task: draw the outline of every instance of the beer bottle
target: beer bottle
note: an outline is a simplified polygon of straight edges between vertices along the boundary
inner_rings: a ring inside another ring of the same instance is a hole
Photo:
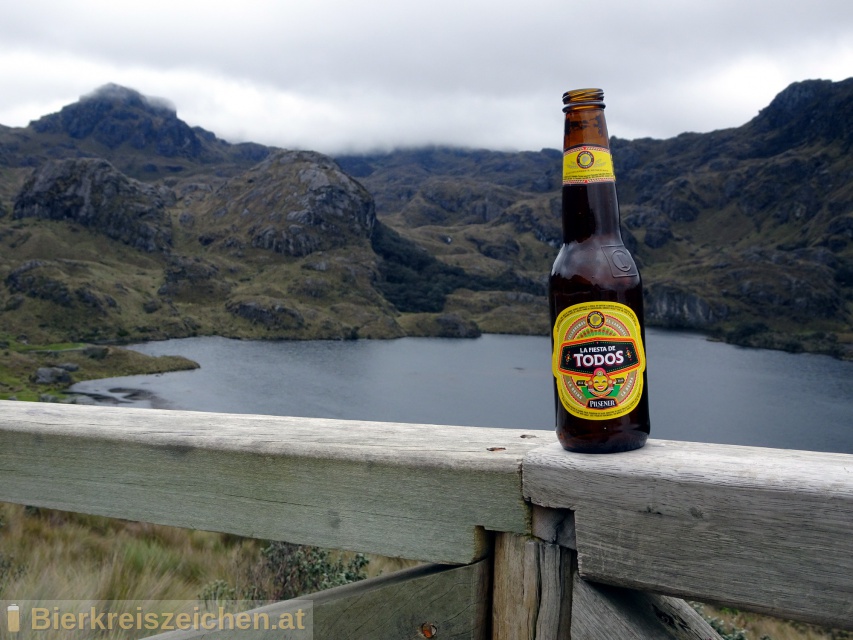
[[[632,256],[623,244],[611,153],[604,114],[603,91],[598,88],[567,91],[563,96],[565,123],[562,198],[562,223],[563,243],[549,277],[549,301],[552,331],[552,368],[555,384],[556,428],[559,442],[566,450],[590,453],[607,453],[632,450],[644,446],[650,431],[645,349],[642,286],[639,272]]]

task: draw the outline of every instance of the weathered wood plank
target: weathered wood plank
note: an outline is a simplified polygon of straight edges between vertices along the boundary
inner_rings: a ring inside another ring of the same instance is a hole
[[[719,636],[707,622],[685,602],[674,598],[585,582],[577,574],[574,581],[571,632],[571,640],[721,640]]]
[[[487,558],[471,565],[450,568],[431,565],[407,570],[375,579],[373,585],[348,585],[313,595],[316,640],[361,640],[365,638],[394,640],[427,637],[426,630],[436,639],[471,640],[485,640],[488,636],[491,595],[491,560]]]
[[[492,611],[492,640],[568,640],[572,600],[572,552],[565,548],[516,534],[498,534],[495,541],[493,602]]]
[[[531,527],[534,536],[548,542],[571,549],[576,550],[576,538],[574,520],[574,512],[567,509],[553,509],[542,507],[538,505],[533,505]]]
[[[524,495],[538,505],[574,510],[580,576],[590,580],[730,605],[740,608],[847,629],[853,628],[853,455],[832,454],[652,440],[643,449],[622,454],[599,456],[570,454],[554,444],[533,451],[524,459]]]
[[[86,513],[437,562],[467,563],[485,556],[490,542],[483,529],[524,532],[529,529],[529,509],[521,496],[520,463],[524,453],[537,444],[536,432],[527,431],[201,413],[0,401],[0,500]]]
[[[430,637],[455,640],[486,640],[488,633],[488,616],[490,600],[490,561],[486,559],[473,564],[457,567],[426,565],[302,597],[297,600],[273,604],[250,612],[264,612],[276,621],[280,613],[300,608],[307,602],[311,605],[305,618],[311,622],[313,635],[294,633],[292,637],[301,640],[364,640],[394,640]],[[281,631],[241,633],[226,630],[219,632],[171,632],[154,636],[149,640],[187,640],[205,638],[291,638]]]

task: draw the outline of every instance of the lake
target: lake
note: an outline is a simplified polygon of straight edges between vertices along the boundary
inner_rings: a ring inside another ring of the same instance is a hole
[[[190,338],[131,345],[134,350],[153,355],[183,355],[201,364],[200,370],[90,381],[74,385],[73,391],[104,396],[131,405],[189,410],[551,430],[555,416],[548,337],[485,335],[477,339],[406,338],[386,341],[241,341],[215,337]],[[823,356],[741,348],[713,341],[696,334],[650,330],[646,333],[652,438],[853,453],[853,364]]]

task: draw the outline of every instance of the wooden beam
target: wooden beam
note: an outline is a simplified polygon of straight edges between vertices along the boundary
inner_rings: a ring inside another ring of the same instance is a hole
[[[490,560],[486,559],[475,564],[458,567],[426,565],[347,585],[290,601],[273,604],[248,612],[251,616],[262,611],[274,621],[283,613],[303,609],[307,628],[304,632],[295,631],[288,635],[279,631],[267,633],[223,631],[212,633],[208,631],[177,631],[153,636],[150,640],[190,640],[198,638],[291,638],[301,640],[397,640],[404,638],[428,638],[462,640],[486,640],[488,636],[488,616],[490,600]]]
[[[529,509],[521,496],[520,462],[525,452],[538,445],[541,432],[501,429],[362,422],[0,401],[0,501],[341,549],[347,549],[434,562],[469,563],[488,554],[490,541],[485,529],[523,533],[529,529]]]
[[[365,638],[381,640],[397,640],[404,638],[432,637],[438,640],[445,638],[464,640],[487,640],[491,599],[491,560],[487,558],[474,564],[457,567],[442,567],[430,565],[403,571],[360,584],[348,585],[313,595],[315,626],[315,640],[361,640]]]
[[[494,570],[494,589],[492,619],[492,640],[568,640],[572,601],[572,577],[573,553],[568,549],[532,538],[513,534],[497,534],[495,545]]]
[[[531,528],[534,536],[544,541],[574,550],[577,549],[574,519],[574,512],[567,509],[550,509],[534,504],[532,509]]]
[[[585,582],[577,574],[574,579],[571,640],[720,640],[720,637],[706,621],[684,601],[674,598]]]
[[[573,510],[580,575],[588,580],[695,599],[836,627],[853,629],[853,456],[847,455],[653,440],[640,450],[614,455],[582,455],[565,452],[555,443],[530,452],[524,460],[524,495],[538,505]]]

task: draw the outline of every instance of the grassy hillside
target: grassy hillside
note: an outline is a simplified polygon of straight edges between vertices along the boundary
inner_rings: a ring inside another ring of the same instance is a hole
[[[426,148],[330,159],[312,152],[288,152],[255,145],[230,145],[213,134],[183,123],[169,106],[122,87],[109,86],[22,129],[0,128],[0,323],[9,334],[34,342],[139,340],[206,334],[272,339],[387,338],[408,335],[476,336],[482,331],[548,335],[544,285],[560,241],[560,151],[512,153],[446,148]],[[738,128],[659,140],[613,140],[625,242],[636,257],[645,278],[646,318],[649,325],[700,330],[740,344],[853,357],[853,193],[850,158],[853,79],[844,82],[808,81],[791,85],[753,120]]]

